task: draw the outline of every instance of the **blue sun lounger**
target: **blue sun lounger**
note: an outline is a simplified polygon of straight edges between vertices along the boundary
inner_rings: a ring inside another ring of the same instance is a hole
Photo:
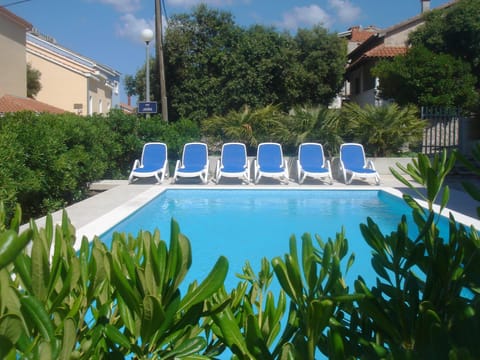
[[[177,160],[173,178],[173,182],[176,182],[178,177],[187,177],[185,178],[199,177],[204,184],[208,183],[208,171],[209,167],[208,150],[206,143],[195,142],[184,144],[182,160]]]
[[[220,158],[217,162],[216,173],[216,182],[218,183],[222,177],[236,178],[240,179],[248,184],[250,181],[250,167],[247,155],[245,143],[232,142],[223,144]]]
[[[367,161],[365,155],[364,149],[362,145],[357,143],[343,143],[340,148],[340,170],[343,174],[345,184],[350,184],[355,179],[361,179],[365,180],[369,178],[374,178],[377,185],[380,184],[380,177],[375,168],[372,160]]]
[[[135,161],[128,179],[129,183],[133,182],[135,178],[142,178],[155,177],[160,184],[168,174],[168,165],[167,148],[166,144],[157,142],[147,142],[143,147],[141,159],[136,159]]]
[[[320,143],[303,143],[299,146],[297,164],[298,180],[299,184],[303,183],[307,176],[315,179],[328,180],[331,185],[333,183],[333,179],[329,160],[325,159],[323,147]]]
[[[281,145],[277,143],[265,142],[267,143],[259,143],[257,150],[257,156],[254,163],[255,179],[255,183],[258,183],[261,178],[264,177],[274,178],[280,180],[281,182],[288,183],[289,177],[287,164],[283,156],[283,151]]]

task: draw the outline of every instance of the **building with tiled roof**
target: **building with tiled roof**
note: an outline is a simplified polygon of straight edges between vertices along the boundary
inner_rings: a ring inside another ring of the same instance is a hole
[[[361,104],[359,105],[371,104],[380,105],[384,102],[378,95],[379,79],[371,76],[371,70],[379,60],[393,58],[397,56],[406,54],[408,47],[408,35],[424,23],[424,13],[430,10],[430,0],[420,0],[421,9],[420,13],[416,16],[383,30],[377,31],[373,33],[363,31],[357,27],[351,29],[347,32],[339,34],[349,41],[348,65],[346,71],[346,77],[345,96],[348,100]],[[436,8],[437,10],[448,8],[454,4],[459,0],[453,0]],[[352,39],[356,36],[355,41]]]
[[[64,110],[50,105],[30,98],[11,95],[5,95],[0,97],[0,116],[6,113],[14,112],[27,111],[32,111],[38,113],[44,113],[61,114],[67,112]]]
[[[37,100],[41,101],[80,115],[106,114],[113,108],[120,108],[119,86],[120,82],[120,72],[57,44],[54,38],[40,34],[35,29],[27,34],[26,45],[26,55],[28,63],[42,74],[40,80],[42,87],[36,96]]]
[[[70,112],[83,115],[90,115],[95,113],[106,114],[113,108],[120,108],[119,86],[120,82],[120,72],[61,46],[52,37],[39,34],[30,23],[1,6],[0,7],[0,97],[7,95],[12,96],[4,98],[3,106],[11,110],[23,105],[27,106],[26,110],[41,112],[45,111],[57,113],[60,108],[65,112]],[[27,90],[27,63],[31,68],[40,72],[40,79],[41,89],[36,95],[37,102],[26,100]]]
[[[4,94],[10,94],[20,96],[26,96],[27,87],[26,70],[27,64],[25,54],[26,32],[33,28],[31,24],[3,7],[0,6],[0,97]]]

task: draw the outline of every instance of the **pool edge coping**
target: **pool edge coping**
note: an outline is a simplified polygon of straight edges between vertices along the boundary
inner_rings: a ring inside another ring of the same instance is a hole
[[[76,231],[76,241],[74,246],[77,251],[80,247],[83,237],[86,237],[91,242],[95,236],[99,236],[109,230],[114,226],[134,213],[165,191],[173,189],[182,189],[199,190],[199,188],[186,185],[177,185],[173,186],[152,186],[121,205],[114,208],[103,215],[79,228]],[[372,187],[371,185],[359,186],[348,188],[333,185],[325,188],[312,185],[293,188],[264,185],[266,186],[224,185],[217,185],[202,187],[203,190],[267,190],[289,191],[308,190],[336,191],[334,190],[362,191],[366,190],[371,191],[384,191],[401,199],[404,193],[395,188],[386,186],[378,186]],[[442,214],[452,214],[456,221],[467,226],[473,226],[477,229],[480,229],[480,220],[474,218],[451,209],[445,208]],[[426,202],[416,199],[422,207],[426,207]],[[434,204],[434,210],[438,213],[441,207]]]

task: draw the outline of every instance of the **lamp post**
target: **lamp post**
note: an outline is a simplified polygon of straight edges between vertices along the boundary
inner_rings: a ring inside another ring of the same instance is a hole
[[[150,100],[150,71],[149,50],[149,44],[153,38],[154,34],[152,30],[147,28],[143,30],[141,34],[142,38],[146,45],[146,82],[145,99],[148,103]]]

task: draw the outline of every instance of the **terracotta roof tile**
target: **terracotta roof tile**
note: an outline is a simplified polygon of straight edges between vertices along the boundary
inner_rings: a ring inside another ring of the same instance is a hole
[[[407,50],[407,47],[403,46],[386,46],[383,44],[380,45],[366,52],[364,56],[370,58],[386,58],[393,57],[406,54]]]
[[[407,47],[401,47],[386,46],[382,44],[371,49],[358,58],[348,66],[349,69],[353,69],[364,61],[368,59],[392,58],[399,55],[404,55],[407,51]]]
[[[0,113],[5,113],[23,111],[32,111],[41,113],[43,112],[57,114],[66,113],[67,111],[30,98],[27,98],[10,95],[5,95],[2,97],[0,97]]]
[[[351,39],[351,41],[358,42],[362,42],[366,40],[371,36],[378,32],[374,29],[368,29],[366,30],[358,28],[352,28]]]

